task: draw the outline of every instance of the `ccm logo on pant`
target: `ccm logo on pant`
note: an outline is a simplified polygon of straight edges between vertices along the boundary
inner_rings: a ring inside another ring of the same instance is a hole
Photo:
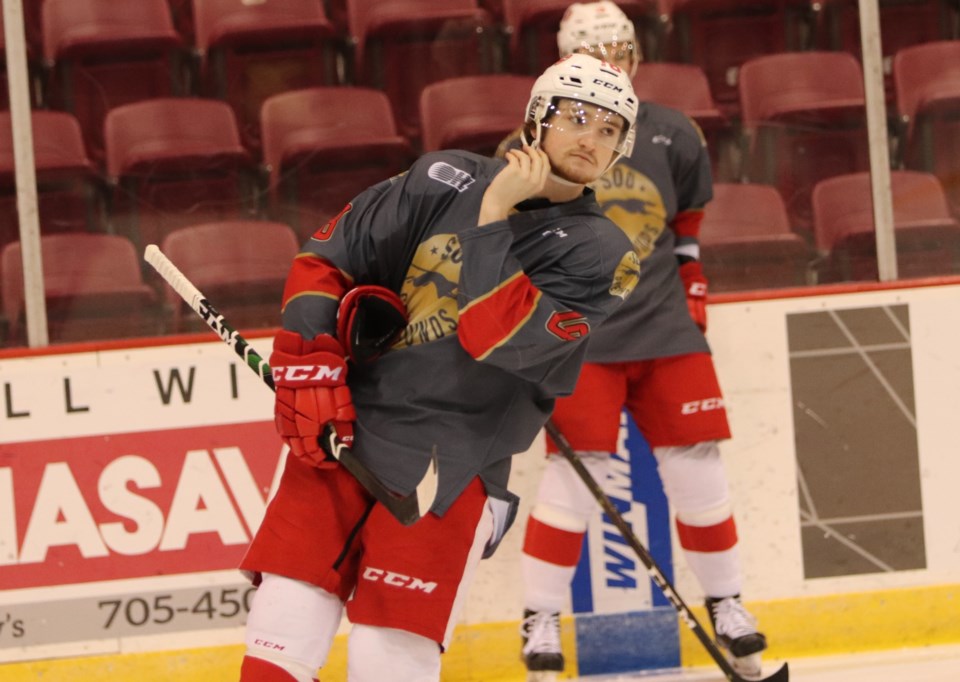
[[[418,578],[412,577],[381,569],[369,567],[364,570],[362,578],[374,582],[382,582],[388,585],[394,586],[411,590],[419,590],[429,594],[437,587],[437,583],[433,582],[424,582]]]
[[[715,397],[681,404],[681,414],[688,415],[720,409],[724,407],[723,399],[719,397]]]

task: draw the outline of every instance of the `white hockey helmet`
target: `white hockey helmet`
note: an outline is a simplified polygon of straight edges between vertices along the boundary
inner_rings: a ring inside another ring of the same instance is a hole
[[[638,101],[629,76],[622,70],[592,56],[584,54],[574,54],[564,57],[546,69],[534,83],[527,107],[523,136],[524,142],[531,145],[540,142],[544,131],[552,126],[550,120],[558,111],[559,100],[570,100],[589,103],[622,118],[622,132],[613,145],[614,154],[607,168],[611,167],[622,157],[632,154],[636,132],[635,127],[638,110]]]
[[[561,21],[557,37],[560,57],[580,51],[584,51],[607,61],[613,61],[612,54],[625,50],[630,56],[631,77],[641,57],[633,22],[615,3],[608,0],[601,0],[597,2],[581,3],[573,3],[567,9]]]

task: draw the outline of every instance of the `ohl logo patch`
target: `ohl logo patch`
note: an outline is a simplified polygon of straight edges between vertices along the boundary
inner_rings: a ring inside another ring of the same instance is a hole
[[[445,162],[436,162],[429,167],[427,174],[431,178],[455,188],[459,193],[465,190],[476,181],[470,174]]]

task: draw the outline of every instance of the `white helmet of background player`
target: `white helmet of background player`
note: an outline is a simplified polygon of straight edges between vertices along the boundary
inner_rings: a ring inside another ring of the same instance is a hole
[[[624,58],[629,59],[630,76],[634,74],[641,59],[641,54],[637,42],[634,24],[626,14],[613,2],[602,0],[598,2],[582,3],[574,3],[568,7],[561,21],[557,38],[560,57],[579,52],[591,54],[612,63],[622,63],[620,59]]]
[[[583,54],[573,54],[562,58],[544,71],[534,84],[528,104],[523,131],[523,142],[532,146],[538,144],[546,131],[552,128],[559,129],[568,120],[568,116],[557,116],[560,101],[586,102],[600,108],[590,115],[597,117],[619,117],[620,136],[609,141],[614,153],[606,169],[611,167],[623,156],[629,156],[633,151],[638,103],[630,78],[624,71],[592,56]]]

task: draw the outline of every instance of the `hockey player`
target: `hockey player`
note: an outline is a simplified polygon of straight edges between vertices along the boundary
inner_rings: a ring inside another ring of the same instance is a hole
[[[270,360],[277,388],[275,423],[291,450],[276,494],[240,567],[259,583],[247,625],[241,681],[310,682],[323,665],[344,611],[352,624],[348,646],[348,677],[351,682],[438,681],[441,651],[446,647],[478,561],[493,551],[515,514],[516,498],[506,489],[512,455],[527,449],[552,410],[555,395],[572,392],[590,332],[618,308],[636,283],[639,262],[632,242],[599,211],[592,191],[585,188],[632,147],[636,102],[628,75],[589,56],[577,55],[553,64],[534,84],[525,120],[526,143],[503,161],[457,151],[425,154],[405,173],[367,189],[312,236],[294,262],[284,291],[282,321]],[[410,526],[402,525],[318,444],[317,437],[332,425],[336,435],[379,480],[399,494],[409,494],[428,466],[432,450],[439,460],[439,489],[431,512]],[[350,327],[359,303],[372,297],[407,323],[377,359],[361,363]]]
[[[675,514],[675,525],[688,564],[706,594],[706,605],[719,645],[730,653],[733,665],[745,676],[758,676],[766,639],[740,601],[741,579],[735,521],[717,440],[730,438],[721,392],[705,336],[707,282],[702,272],[697,239],[703,206],[712,198],[712,181],[706,145],[697,127],[682,113],[650,102],[640,102],[635,149],[594,185],[602,210],[630,235],[639,235],[642,261],[639,289],[618,312],[590,336],[587,357],[574,394],[557,402],[553,420],[598,481],[607,476],[610,453],[616,449],[621,410],[626,407],[653,450],[666,494]],[[526,528],[522,560],[524,587],[523,658],[530,671],[560,671],[564,668],[557,616],[565,604],[590,516],[596,511],[596,500],[550,441],[548,462]],[[613,2],[571,4],[561,23],[557,39],[561,55],[587,52],[634,73],[641,58],[632,22]]]

